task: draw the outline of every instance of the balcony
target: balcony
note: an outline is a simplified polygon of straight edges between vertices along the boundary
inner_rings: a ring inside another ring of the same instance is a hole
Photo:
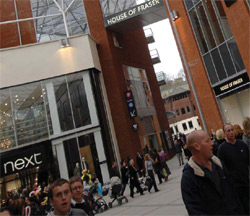
[[[155,41],[153,34],[153,32],[151,28],[146,28],[148,29],[144,29],[145,36],[147,40],[148,44],[154,43]]]
[[[156,64],[161,62],[158,51],[157,49],[152,49],[154,50],[150,50],[150,54],[152,61],[153,64]]]

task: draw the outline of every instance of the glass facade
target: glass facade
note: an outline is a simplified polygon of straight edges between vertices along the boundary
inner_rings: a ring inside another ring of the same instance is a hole
[[[83,74],[89,73],[87,71],[86,72],[76,73],[70,75],[46,80],[0,90],[0,133],[1,151],[6,149],[25,144],[29,144],[44,139],[48,139],[50,135],[86,126],[91,124],[90,110],[87,98],[87,93],[85,88]],[[59,125],[55,124],[58,119]]]
[[[9,33],[17,35],[16,39],[18,40],[16,46],[21,45],[32,43],[41,42],[52,40],[58,40],[58,39],[81,34],[89,33],[89,29],[85,10],[83,0],[62,0],[58,1],[50,0],[29,0],[24,2],[16,1],[12,0],[15,10],[12,17],[7,20],[1,20],[4,21],[8,21],[12,20],[15,22],[2,25],[0,26],[5,26],[6,29],[10,29],[17,28],[19,32],[15,31],[12,31]],[[29,17],[29,20],[23,20],[18,22],[15,20],[21,19],[25,19]]]
[[[242,71],[246,69],[245,68],[236,43],[231,30],[224,10],[221,1],[213,0],[185,0],[185,3],[193,29],[200,51],[202,55],[205,66],[212,86],[214,86],[221,81],[226,79],[235,74]]]

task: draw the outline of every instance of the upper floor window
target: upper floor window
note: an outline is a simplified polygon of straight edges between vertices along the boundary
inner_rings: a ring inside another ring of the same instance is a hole
[[[187,113],[185,111],[185,108],[181,108],[181,113],[183,114]]]
[[[178,108],[176,111],[177,116],[181,115],[180,114]]]
[[[186,106],[187,112],[190,112],[190,110],[189,106]]]

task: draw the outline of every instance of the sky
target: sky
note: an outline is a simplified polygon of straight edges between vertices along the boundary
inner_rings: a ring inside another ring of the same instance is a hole
[[[177,77],[178,72],[183,69],[182,63],[180,57],[175,40],[173,34],[168,18],[159,22],[153,24],[146,27],[144,28],[151,28],[155,39],[155,43],[149,44],[149,48],[150,50],[155,49],[157,49],[160,57],[161,63],[155,64],[154,67],[156,73],[162,71],[164,72],[171,77]]]

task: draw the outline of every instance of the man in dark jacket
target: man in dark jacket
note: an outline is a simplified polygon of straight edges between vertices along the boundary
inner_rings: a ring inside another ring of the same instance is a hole
[[[205,132],[200,130],[201,131],[193,131],[187,138],[187,145],[193,155],[185,166],[183,170],[181,185],[182,197],[189,215],[239,215],[243,214],[242,207],[234,192],[232,180],[227,176],[221,161],[215,156],[213,156],[213,143],[210,138]]]
[[[236,191],[243,207],[246,215],[249,215],[249,150],[247,146],[243,141],[235,139],[235,134],[233,126],[230,124],[225,124],[223,130],[224,128],[224,133],[226,141],[221,144],[218,150],[218,157],[224,162],[227,169],[231,178],[232,178],[234,182],[236,187]]]

